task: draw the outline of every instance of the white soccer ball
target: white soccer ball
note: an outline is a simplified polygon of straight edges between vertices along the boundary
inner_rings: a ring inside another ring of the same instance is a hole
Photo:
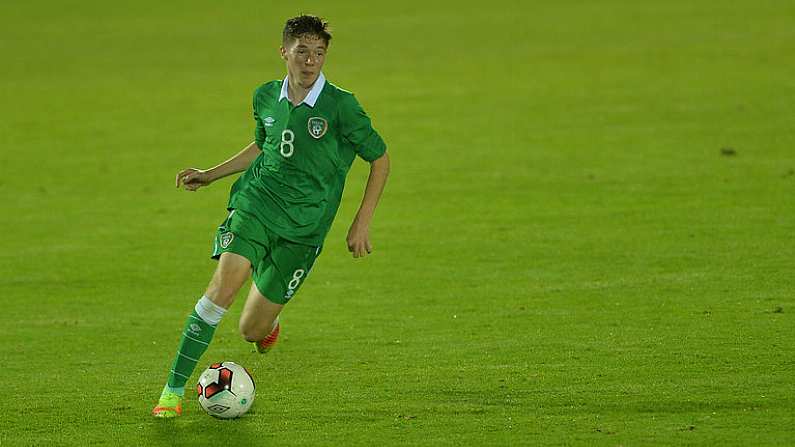
[[[223,362],[210,365],[201,375],[197,385],[198,401],[202,408],[210,415],[218,418],[229,419],[238,417],[246,413],[252,405],[255,395],[255,385],[251,376],[245,368],[233,362]]]

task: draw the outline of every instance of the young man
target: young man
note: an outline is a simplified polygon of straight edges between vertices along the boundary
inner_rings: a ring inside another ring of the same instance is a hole
[[[220,320],[249,276],[254,277],[239,324],[240,333],[246,341],[255,343],[259,352],[267,352],[277,340],[280,328],[278,317],[284,305],[292,299],[309,274],[338,208],[348,170],[357,155],[370,163],[370,173],[361,205],[347,235],[348,248],[356,259],[370,253],[369,226],[389,172],[389,160],[384,142],[372,127],[369,119],[353,95],[326,81],[322,70],[331,37],[325,21],[315,16],[303,15],[288,20],[284,28],[281,55],[287,66],[287,76],[281,81],[268,82],[257,89],[254,95],[255,140],[232,158],[209,170],[185,169],[177,174],[176,183],[191,192],[216,180],[246,170],[232,187],[227,207],[230,214],[217,230],[212,257],[219,261],[209,286],[186,321],[179,347],[161,396],[153,411],[153,416],[166,418],[180,415],[186,382],[209,344]]]

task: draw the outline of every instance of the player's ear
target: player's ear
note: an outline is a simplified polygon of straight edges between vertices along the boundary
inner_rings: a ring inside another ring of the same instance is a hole
[[[281,46],[280,49],[280,54],[282,59],[287,60],[287,55],[286,57],[287,51],[284,46]]]

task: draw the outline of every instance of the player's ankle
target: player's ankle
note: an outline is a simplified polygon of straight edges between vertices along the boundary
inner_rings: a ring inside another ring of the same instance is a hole
[[[167,384],[166,384],[163,389],[161,393],[161,397],[166,395],[170,393],[175,394],[181,397],[184,397],[185,392],[185,388],[184,386],[180,387],[172,387]]]

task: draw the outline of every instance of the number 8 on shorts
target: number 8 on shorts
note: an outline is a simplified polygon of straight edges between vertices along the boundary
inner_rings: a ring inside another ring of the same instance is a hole
[[[290,291],[294,291],[298,286],[305,273],[305,270],[301,269],[297,269],[293,274],[292,279],[288,284],[288,288]]]

